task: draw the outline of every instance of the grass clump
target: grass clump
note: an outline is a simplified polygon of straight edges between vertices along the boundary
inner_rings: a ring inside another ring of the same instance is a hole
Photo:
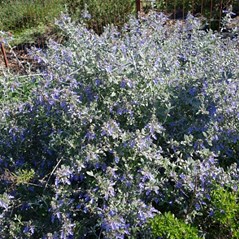
[[[53,23],[54,19],[57,18],[64,9],[64,0],[28,0],[23,0],[11,1],[1,1],[0,22],[0,29],[3,31],[8,31],[14,34],[15,40],[12,44],[17,44],[35,42],[37,38],[45,32],[49,26],[50,23]]]
[[[100,1],[96,0],[66,0],[66,5],[73,19],[78,20],[82,18],[82,15],[85,19],[89,28],[94,29],[97,33],[101,33],[103,31],[103,27],[109,24],[114,24],[114,25],[122,27],[124,23],[128,20],[129,15],[135,12],[135,0],[117,0],[119,1],[111,0]],[[87,10],[88,14],[84,11]]]

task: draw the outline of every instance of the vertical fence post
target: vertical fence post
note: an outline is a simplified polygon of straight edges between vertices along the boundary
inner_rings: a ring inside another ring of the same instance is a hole
[[[136,0],[136,18],[138,18],[138,14],[141,10],[141,0]]]

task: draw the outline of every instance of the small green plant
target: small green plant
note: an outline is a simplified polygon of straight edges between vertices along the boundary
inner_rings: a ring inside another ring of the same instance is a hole
[[[183,239],[181,238],[188,239],[199,239],[198,232],[197,228],[194,227],[188,224],[187,224],[182,220],[177,219],[172,213],[168,212],[164,213],[165,214],[155,216],[150,222],[150,225],[152,230],[155,237],[159,237],[167,239]]]
[[[18,170],[14,175],[16,178],[16,184],[18,185],[23,184],[27,184],[32,180],[35,175],[35,173],[33,169],[29,169],[31,170]]]
[[[212,206],[212,214],[213,220],[214,222],[219,224],[218,228],[219,230],[219,234],[222,235],[230,235],[230,238],[239,238],[239,217],[238,192],[226,190],[226,189],[220,186],[219,186],[214,190],[213,190],[211,194]]]

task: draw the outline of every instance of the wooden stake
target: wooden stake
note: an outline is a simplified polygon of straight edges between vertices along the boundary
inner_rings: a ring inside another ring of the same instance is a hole
[[[138,15],[141,10],[141,0],[136,0],[136,17],[138,17]]]
[[[3,42],[0,42],[1,48],[2,53],[4,58],[5,65],[8,69],[8,62],[7,58],[6,53]]]

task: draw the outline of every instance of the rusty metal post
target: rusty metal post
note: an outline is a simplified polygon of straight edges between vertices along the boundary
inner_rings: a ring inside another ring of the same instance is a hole
[[[138,15],[141,10],[141,0],[136,0],[136,18],[138,18]]]
[[[209,26],[211,30],[212,24],[212,20],[213,6],[213,0],[211,0],[210,5],[210,19]]]
[[[220,5],[219,19],[218,31],[220,31],[221,27],[222,14],[223,10],[223,0],[221,0]]]
[[[8,62],[5,49],[4,47],[4,43],[0,41],[1,49],[4,59],[5,66],[8,68]]]

